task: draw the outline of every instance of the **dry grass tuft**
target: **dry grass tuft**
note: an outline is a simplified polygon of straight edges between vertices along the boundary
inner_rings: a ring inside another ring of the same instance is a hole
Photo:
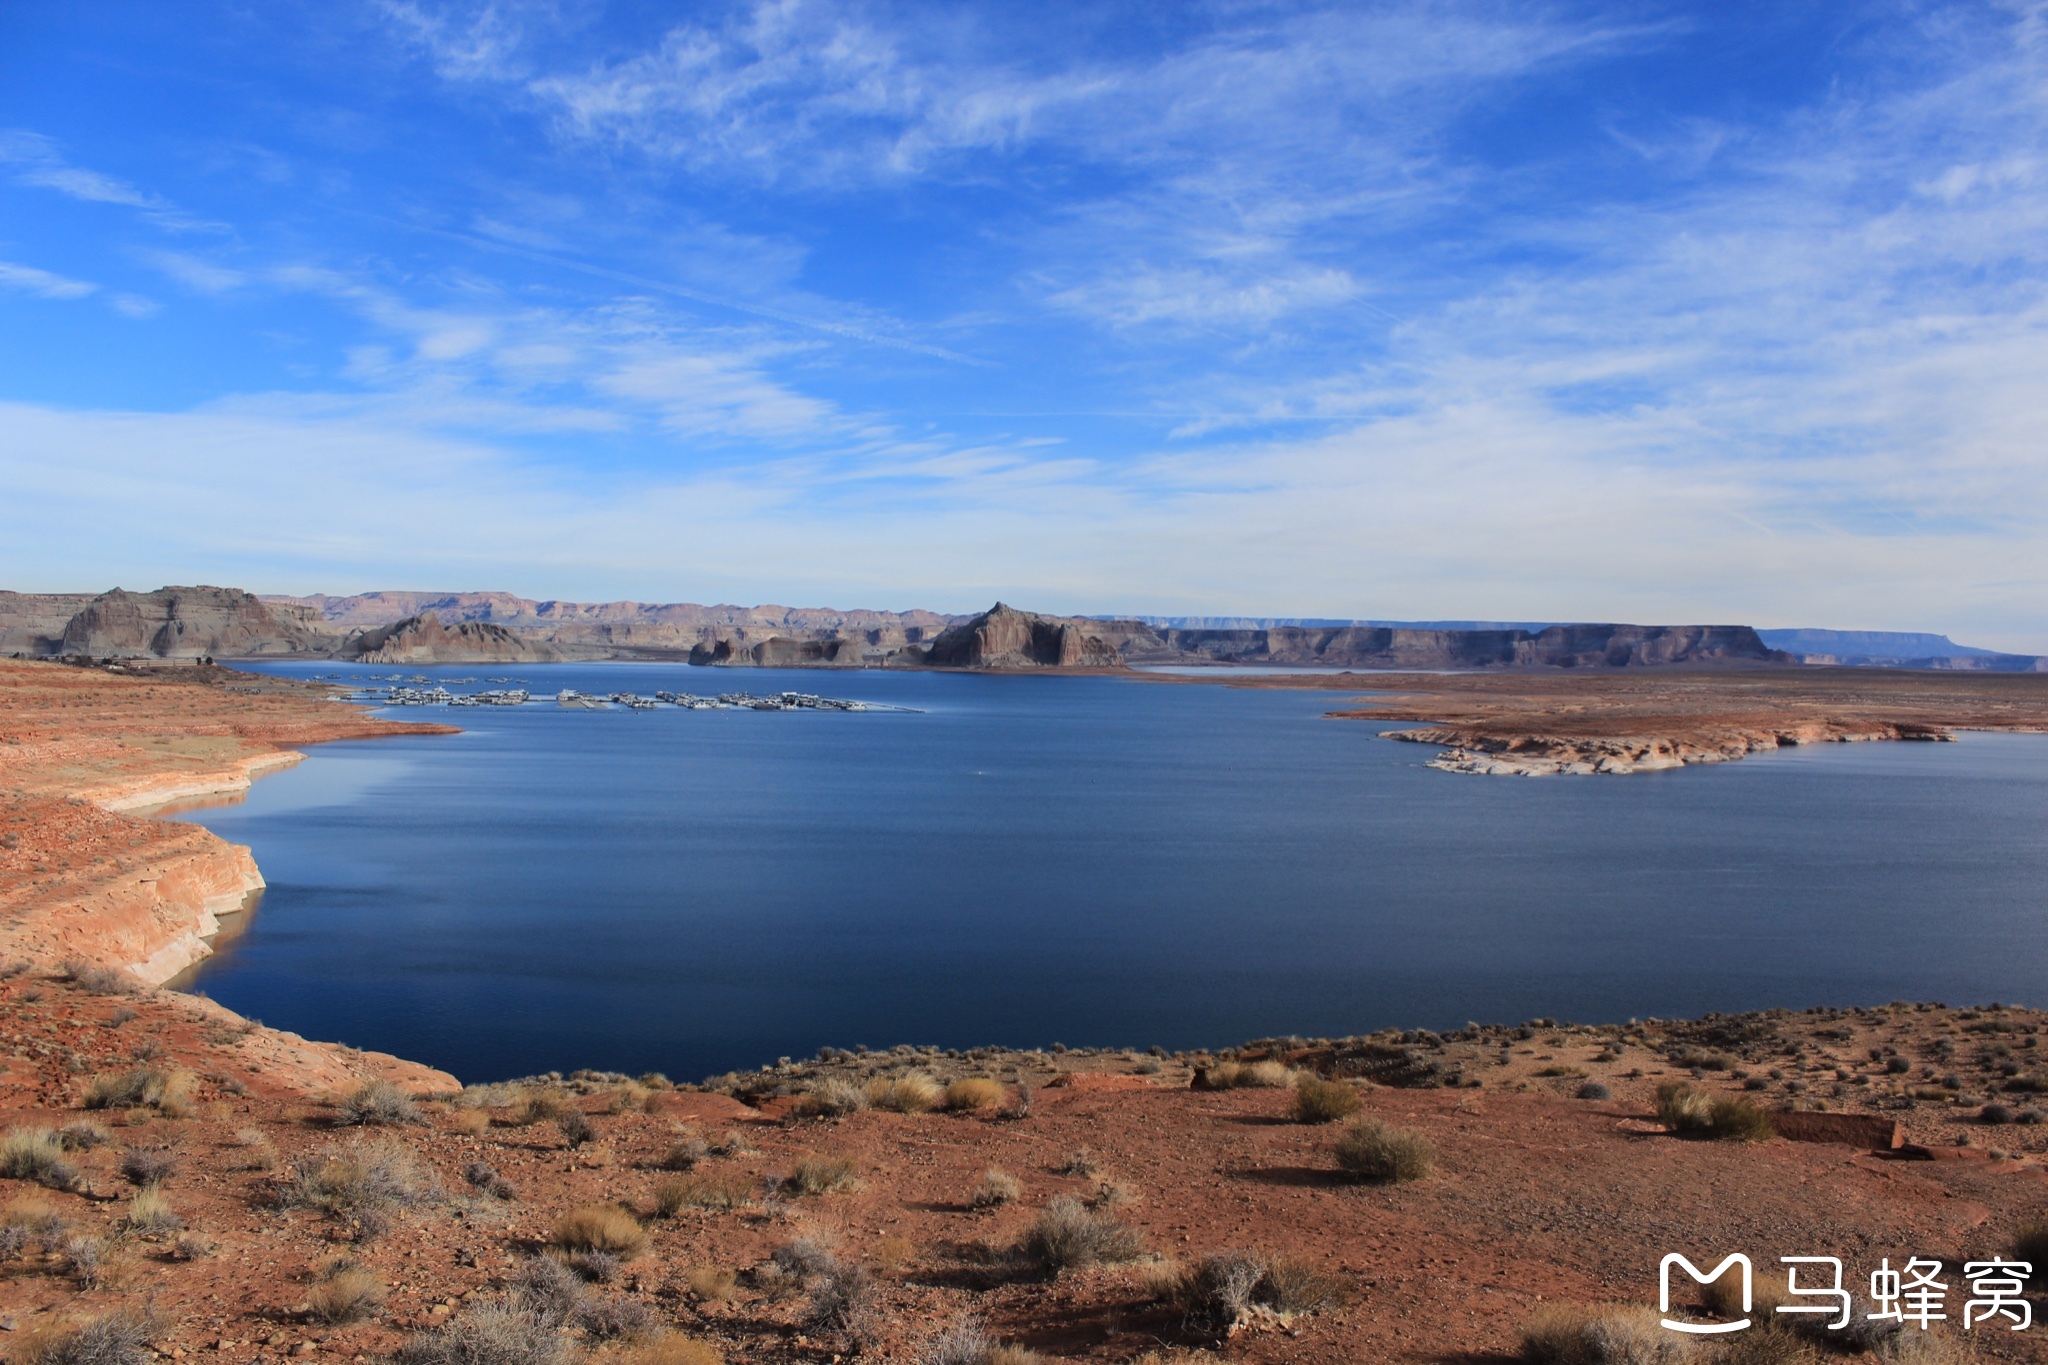
[[[683,1209],[728,1210],[746,1205],[753,1192],[752,1182],[744,1176],[731,1173],[696,1171],[664,1178],[656,1183],[654,1194],[655,1205],[660,1216],[671,1217]]]
[[[710,1153],[709,1144],[694,1130],[685,1130],[676,1136],[660,1164],[665,1169],[673,1171],[691,1171]]]
[[[1142,1234],[1108,1214],[1090,1210],[1077,1200],[1064,1196],[1051,1202],[1026,1231],[1019,1245],[1019,1251],[1028,1260],[1050,1274],[1092,1265],[1125,1263],[1138,1258],[1144,1251]]]
[[[139,993],[143,988],[143,983],[131,974],[119,969],[92,964],[81,959],[72,959],[64,962],[60,970],[63,978],[90,994],[105,995],[131,995]]]
[[[724,1365],[724,1355],[712,1344],[700,1339],[671,1334],[633,1346],[606,1358],[617,1365]]]
[[[392,1356],[397,1365],[569,1365],[573,1355],[569,1341],[550,1323],[530,1312],[514,1306],[492,1303],[470,1309],[438,1328],[409,1337]]]
[[[737,1276],[733,1270],[714,1266],[701,1266],[690,1269],[686,1277],[686,1283],[693,1297],[700,1303],[715,1304],[727,1302],[733,1298],[737,1289]]]
[[[829,1077],[811,1085],[800,1101],[800,1112],[814,1116],[835,1118],[866,1110],[870,1107],[870,1099],[866,1088],[850,1080],[837,1077]]]
[[[1335,1157],[1341,1169],[1356,1179],[1374,1183],[1405,1183],[1419,1180],[1430,1174],[1434,1164],[1434,1150],[1428,1140],[1420,1135],[1392,1128],[1375,1118],[1368,1117],[1358,1121],[1339,1138],[1335,1146]]]
[[[439,1185],[406,1149],[394,1144],[364,1144],[348,1150],[331,1147],[295,1158],[276,1195],[280,1207],[312,1207],[354,1226],[358,1239],[372,1238],[383,1231],[393,1210],[427,1203],[439,1197]]]
[[[78,1184],[79,1174],[65,1159],[65,1149],[58,1135],[48,1128],[11,1128],[0,1142],[0,1177],[30,1181],[53,1189],[68,1190]]]
[[[468,1137],[475,1138],[481,1137],[488,1131],[491,1121],[489,1115],[480,1109],[464,1108],[455,1110],[450,1117],[449,1126],[456,1132]]]
[[[527,1090],[512,1105],[508,1121],[515,1126],[528,1127],[539,1123],[558,1121],[571,1106],[570,1098],[558,1089]]]
[[[1775,1135],[1768,1113],[1753,1102],[1737,1096],[1713,1094],[1687,1081],[1674,1079],[1660,1083],[1656,1091],[1656,1111],[1659,1119],[1671,1132],[1720,1140],[1752,1142],[1767,1140]]]
[[[953,1322],[946,1329],[923,1345],[915,1359],[915,1365],[1041,1365],[1045,1358],[1022,1346],[1002,1343],[987,1333],[979,1320],[972,1317],[963,1317]]]
[[[976,1111],[994,1108],[1002,1104],[1007,1097],[1006,1088],[999,1082],[989,1077],[968,1077],[956,1080],[947,1086],[944,1093],[944,1104],[947,1109],[957,1111]]]
[[[933,1077],[922,1073],[910,1073],[897,1078],[877,1077],[868,1082],[865,1092],[871,1107],[907,1114],[926,1113],[939,1107],[945,1100],[946,1092]]]
[[[970,1207],[978,1209],[994,1208],[1014,1202],[1021,1196],[1021,1186],[1017,1179],[998,1167],[992,1165],[984,1173],[980,1182],[970,1194],[968,1201]]]
[[[9,1353],[14,1365],[151,1365],[156,1358],[148,1345],[155,1326],[145,1314],[126,1308],[78,1324],[45,1328],[32,1333]]]
[[[122,1232],[141,1235],[157,1234],[175,1231],[183,1226],[184,1221],[173,1209],[168,1199],[157,1185],[151,1184],[143,1187],[132,1197],[128,1211],[119,1222]]]
[[[344,1125],[360,1125],[383,1126],[420,1123],[424,1121],[419,1109],[404,1091],[390,1081],[381,1079],[367,1082],[345,1097],[338,1106],[337,1123]]]
[[[178,1163],[174,1153],[160,1148],[130,1148],[123,1153],[120,1168],[125,1177],[137,1186],[159,1184],[176,1172]]]
[[[1523,1331],[1523,1353],[1531,1365],[1678,1365],[1693,1358],[1693,1343],[1662,1328],[1657,1313],[1647,1308],[1621,1305],[1586,1306],[1557,1304],[1541,1310]]]
[[[1308,1124],[1325,1124],[1350,1117],[1361,1108],[1362,1102],[1356,1089],[1348,1085],[1305,1074],[1296,1080],[1293,1116],[1297,1122]]]
[[[2031,1281],[2037,1287],[2048,1281],[2048,1219],[2037,1219],[2021,1225],[2014,1235],[2008,1253],[2014,1259],[2027,1262],[2032,1266]]]
[[[851,1190],[858,1185],[857,1166],[850,1157],[808,1154],[798,1160],[783,1186],[800,1196],[815,1196]]]
[[[168,1117],[189,1117],[194,1110],[191,1094],[198,1080],[191,1072],[181,1069],[169,1070],[144,1065],[122,1073],[97,1076],[89,1082],[82,1104],[87,1110],[154,1108]]]
[[[384,1306],[388,1292],[381,1280],[370,1270],[358,1266],[341,1269],[312,1288],[307,1295],[308,1311],[315,1320],[331,1325],[351,1323],[371,1316]]]
[[[554,1245],[566,1251],[602,1252],[626,1259],[635,1258],[647,1249],[648,1235],[629,1211],[617,1205],[592,1205],[580,1206],[565,1213],[556,1220],[551,1239]]]
[[[1313,1263],[1293,1256],[1274,1258],[1237,1250],[1212,1254],[1191,1265],[1171,1264],[1157,1269],[1147,1277],[1156,1298],[1180,1310],[1185,1325],[1201,1330],[1229,1334],[1257,1308],[1272,1314],[1287,1315],[1310,1311],[1338,1299],[1342,1283]]]

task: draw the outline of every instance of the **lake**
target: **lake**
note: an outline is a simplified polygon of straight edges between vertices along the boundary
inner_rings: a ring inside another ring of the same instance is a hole
[[[1663,774],[1519,780],[1447,774],[1423,767],[1433,749],[1379,739],[1380,725],[1323,718],[1350,695],[1089,678],[590,665],[402,669],[441,679],[518,676],[535,691],[807,691],[918,708],[913,712],[579,711],[538,700],[522,708],[404,709],[391,714],[461,724],[465,734],[315,746],[300,767],[258,781],[247,802],[179,815],[253,848],[270,889],[189,985],[271,1025],[429,1062],[470,1081],[587,1067],[688,1078],[854,1044],[1221,1046],[1271,1034],[1331,1035],[1547,1016],[1584,1022],[1899,999],[2039,1003],[2048,970],[2048,736],[1968,735],[1958,744],[1832,744]],[[280,674],[391,675],[392,668],[264,665]]]

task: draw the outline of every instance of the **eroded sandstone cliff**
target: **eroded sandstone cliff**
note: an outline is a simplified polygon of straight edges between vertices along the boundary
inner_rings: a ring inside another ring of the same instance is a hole
[[[350,636],[338,652],[363,662],[399,664],[555,662],[563,656],[553,646],[515,633],[501,626],[472,620],[445,625],[432,610],[420,615]]]
[[[243,909],[264,883],[250,852],[190,823],[140,818],[139,813],[169,804],[234,798],[258,775],[298,762],[302,755],[281,745],[407,733],[447,733],[450,728],[379,721],[299,684],[197,667],[122,674],[57,664],[0,662],[0,961],[50,970],[70,961],[119,970],[144,985],[167,982],[209,955],[223,915]],[[454,1078],[415,1064],[256,1029],[278,1080],[311,1091],[382,1075],[418,1090],[448,1089]],[[217,1005],[194,1001],[189,1007],[219,1021],[234,1017]]]

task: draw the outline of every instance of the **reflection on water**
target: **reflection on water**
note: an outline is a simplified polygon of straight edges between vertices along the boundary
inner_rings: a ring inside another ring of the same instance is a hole
[[[455,713],[464,735],[317,747],[300,767],[259,781],[247,803],[194,817],[254,851],[270,885],[261,914],[196,977],[221,1002],[286,1028],[424,1059],[472,1079],[590,1066],[691,1077],[835,1044],[1223,1044],[1274,1031],[1322,1034],[1548,1016],[1589,1020],[1909,998],[2026,1000],[2048,966],[2048,736],[1967,736],[1957,745],[1825,745],[1723,765],[1618,778],[1488,779],[1426,770],[1429,749],[1378,740],[1379,726],[1321,718],[1349,695],[1078,679],[835,671],[826,691],[920,708],[922,714],[567,711],[550,704]],[[521,671],[534,692],[821,690],[819,675],[640,665],[565,665]]]

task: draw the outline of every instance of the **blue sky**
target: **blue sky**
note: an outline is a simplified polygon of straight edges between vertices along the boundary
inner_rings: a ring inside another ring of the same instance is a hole
[[[1680,621],[1947,630],[1975,642],[2048,652],[2048,12],[2036,4],[928,4],[159,3],[0,7],[0,579],[18,589],[216,581],[275,591],[496,587],[541,596],[977,609],[997,596],[1049,610]]]

